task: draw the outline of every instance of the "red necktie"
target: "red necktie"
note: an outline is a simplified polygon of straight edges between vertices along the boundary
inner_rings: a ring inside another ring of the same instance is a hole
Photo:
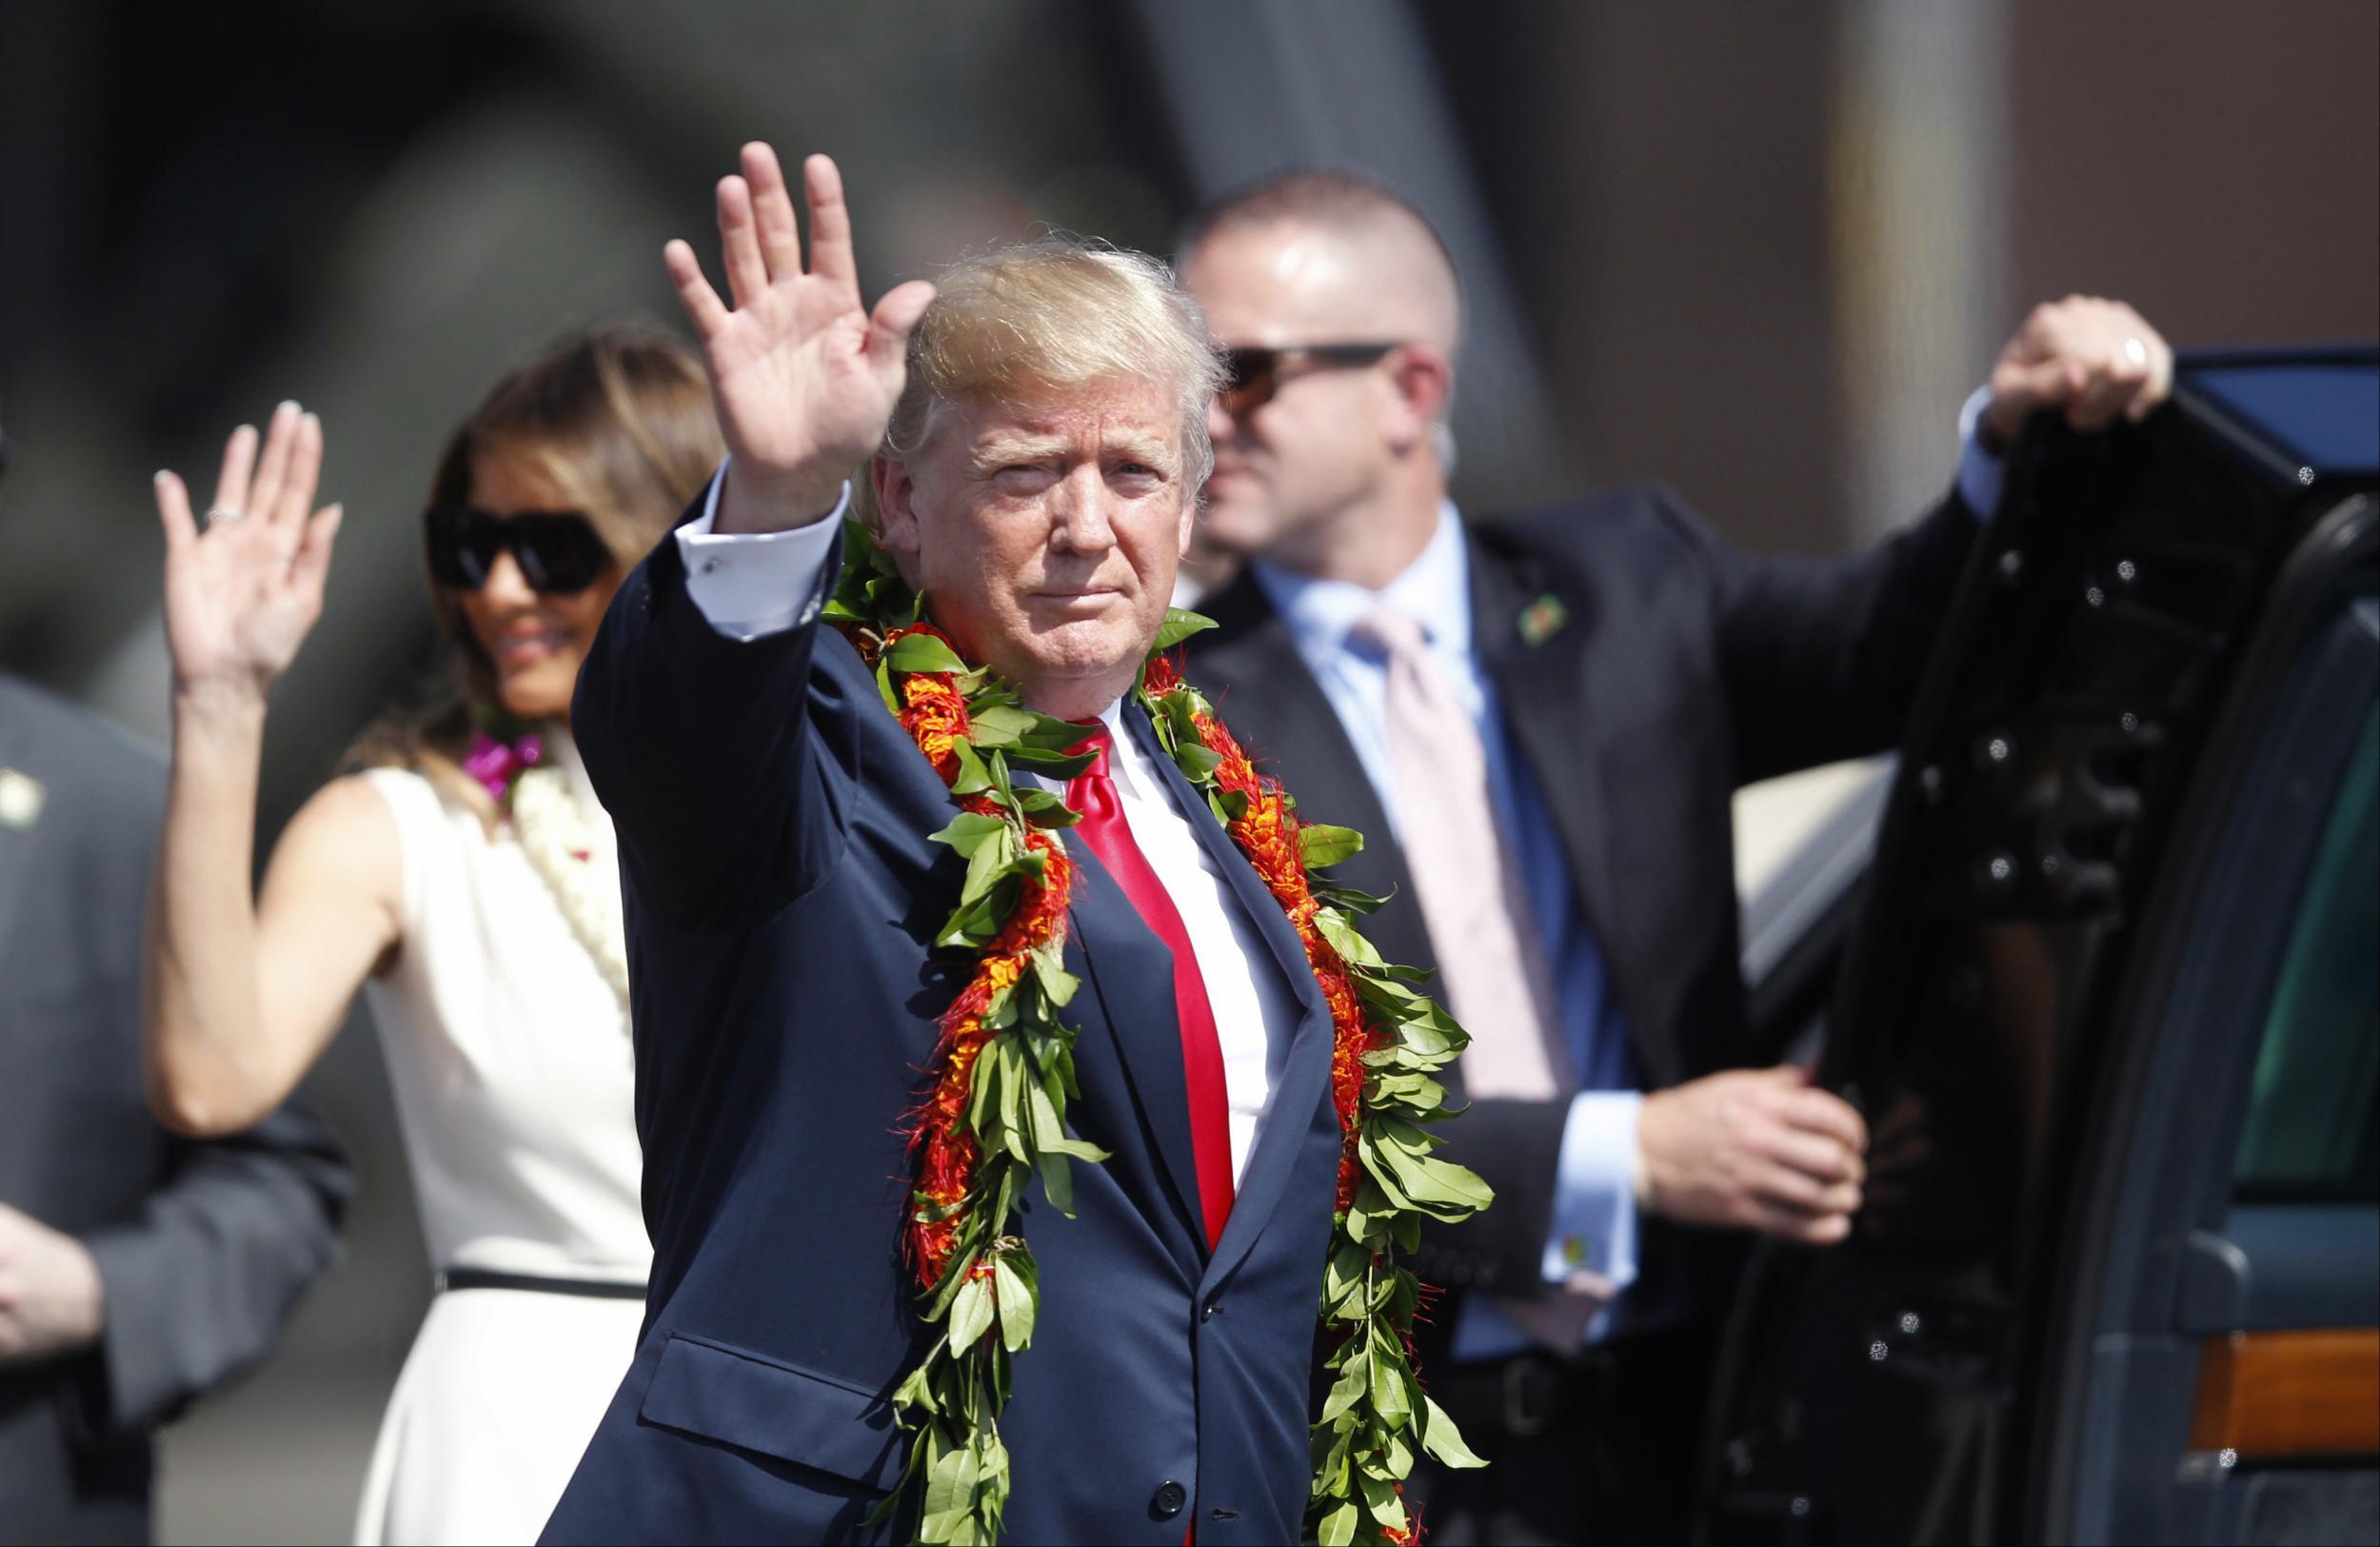
[[[1130,833],[1108,766],[1110,735],[1102,725],[1077,746],[1093,749],[1094,763],[1069,783],[1065,800],[1081,818],[1075,827],[1127,896],[1146,924],[1170,950],[1188,1099],[1192,1145],[1207,1242],[1211,1252],[1219,1241],[1234,1198],[1230,1136],[1223,1061],[1215,1019],[1195,953],[1176,906]]]

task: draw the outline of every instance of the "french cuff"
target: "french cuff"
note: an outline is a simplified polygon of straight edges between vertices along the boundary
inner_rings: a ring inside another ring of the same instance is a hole
[[[1638,1219],[1635,1182],[1641,1094],[1628,1091],[1579,1092],[1572,1101],[1559,1149],[1552,1222],[1540,1270],[1549,1286],[1568,1286],[1585,1278],[1609,1286],[1605,1293],[1616,1296],[1638,1277]]]
[[[1980,419],[1993,397],[1989,385],[1977,388],[1964,403],[1958,421],[1961,453],[1955,484],[1960,497],[1978,519],[1988,521],[1996,511],[2004,490],[2005,473],[2001,458],[1984,449],[1979,439]]]
[[[806,625],[813,620],[825,595],[819,577],[852,502],[848,480],[829,516],[803,526],[769,533],[719,533],[713,530],[728,464],[724,459],[707,488],[701,515],[675,530],[688,595],[714,631],[743,643]]]

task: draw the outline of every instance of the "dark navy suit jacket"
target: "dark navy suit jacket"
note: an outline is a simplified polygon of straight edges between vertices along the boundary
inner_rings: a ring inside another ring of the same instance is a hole
[[[907,1529],[863,1524],[899,1475],[904,1450],[884,1400],[922,1348],[914,1283],[898,1240],[908,1188],[902,1120],[922,1093],[939,1015],[964,981],[970,959],[928,944],[956,901],[964,863],[926,838],[953,816],[954,801],[890,713],[849,643],[814,621],[834,560],[794,629],[744,643],[716,633],[689,597],[677,544],[667,541],[621,586],[576,691],[574,733],[621,839],[632,981],[645,1212],[655,1249],[647,1318],[632,1367],[545,1533],[547,1541],[861,1540]],[[1069,1125],[1113,1158],[1075,1168],[1076,1219],[1062,1218],[1033,1189],[1021,1224],[1041,1264],[1041,1313],[1001,1424],[1014,1468],[1008,1540],[1179,1543],[1192,1522],[1205,1547],[1295,1539],[1308,1488],[1308,1382],[1339,1144],[1328,1090],[1330,1021],[1294,935],[1246,863],[1161,754],[1155,759],[1270,947],[1254,969],[1284,974],[1300,1014],[1221,1241],[1210,1259],[1201,1233],[1168,953],[1081,842],[1066,959],[1085,985],[1070,1004],[1081,1088]]]

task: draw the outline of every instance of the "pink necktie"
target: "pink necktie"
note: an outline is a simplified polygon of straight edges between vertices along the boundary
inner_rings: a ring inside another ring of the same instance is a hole
[[[1467,1096],[1548,1101],[1568,1098],[1577,1081],[1562,1036],[1539,928],[1515,859],[1492,806],[1485,756],[1475,723],[1428,650],[1420,624],[1393,607],[1381,606],[1358,625],[1351,637],[1375,643],[1387,656],[1386,737],[1392,761],[1400,845],[1415,882],[1448,1006],[1473,1039],[1459,1061]],[[1576,1270],[1567,1283],[1543,1296],[1497,1296],[1504,1313],[1541,1344],[1565,1355],[1577,1352],[1594,1314],[1612,1297],[1608,1279]]]
[[[1376,645],[1386,654],[1386,727],[1401,848],[1413,877],[1449,1007],[1473,1039],[1461,1061],[1463,1085],[1473,1098],[1549,1100],[1569,1095],[1577,1083],[1568,1050],[1559,1038],[1542,939],[1516,862],[1492,807],[1487,763],[1475,723],[1429,651],[1420,624],[1402,612],[1383,605],[1358,624],[1351,637]]]

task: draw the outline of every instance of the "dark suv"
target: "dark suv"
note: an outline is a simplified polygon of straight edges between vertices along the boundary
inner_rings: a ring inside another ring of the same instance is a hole
[[[2185,362],[2172,405],[2139,426],[2090,438],[2041,426],[2012,455],[2010,494],[1965,579],[1866,849],[1856,812],[1821,840],[1746,934],[1756,1018],[1780,1048],[1825,1026],[1822,1080],[1863,1108],[1874,1135],[1867,1203],[1852,1240],[1831,1251],[1759,1248],[1739,1298],[1711,1409],[1697,1531],[1710,1541],[2372,1541],[2380,1538],[2380,351],[2204,355]]]

